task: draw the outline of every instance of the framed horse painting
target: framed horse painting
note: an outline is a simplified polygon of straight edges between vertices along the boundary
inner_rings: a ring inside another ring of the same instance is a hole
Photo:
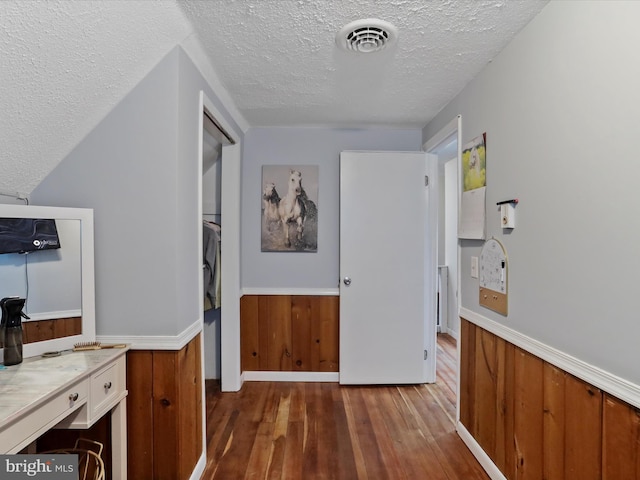
[[[278,165],[263,165],[262,173],[261,251],[266,252],[317,252],[318,186],[318,165],[300,165],[296,166]]]

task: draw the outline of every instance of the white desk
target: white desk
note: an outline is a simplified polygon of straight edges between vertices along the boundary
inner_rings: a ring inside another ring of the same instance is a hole
[[[57,357],[48,358],[34,357],[26,359],[21,364],[0,369],[0,453],[17,453],[51,428],[89,428],[106,413],[111,411],[113,480],[126,480],[126,395],[126,348],[74,352],[68,351]]]

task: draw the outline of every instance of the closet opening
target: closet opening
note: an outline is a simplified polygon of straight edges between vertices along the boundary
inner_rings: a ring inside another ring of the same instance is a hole
[[[222,151],[224,146],[236,144],[233,139],[220,124],[209,110],[203,105],[202,126],[202,190],[203,250],[203,340],[205,381],[219,381],[221,377],[221,293],[222,283],[221,272],[222,250],[222,224],[221,191],[222,167]]]

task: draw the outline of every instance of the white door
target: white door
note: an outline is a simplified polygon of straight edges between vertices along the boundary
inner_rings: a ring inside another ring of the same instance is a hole
[[[437,247],[437,197],[435,177],[437,158],[422,152],[341,152],[340,162],[340,384],[399,384],[433,382],[435,378]],[[426,186],[426,177],[431,177],[433,186]]]

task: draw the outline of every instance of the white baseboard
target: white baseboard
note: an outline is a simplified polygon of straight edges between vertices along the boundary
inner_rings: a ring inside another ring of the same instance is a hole
[[[202,331],[202,319],[196,321],[179,334],[174,336],[121,336],[97,335],[96,340],[102,343],[109,344],[118,344],[123,343],[131,345],[131,350],[180,350]]]
[[[457,341],[459,339],[459,335],[457,331],[454,330],[449,328],[446,333],[452,337]]]
[[[456,430],[461,438],[492,480],[506,480],[506,478],[489,457],[473,437],[466,429],[462,423],[458,422],[456,426]]]
[[[470,310],[460,307],[459,316],[519,347],[547,362],[634,406],[640,409],[640,386],[592,365],[512,329]]]
[[[292,372],[270,371],[246,371],[242,373],[244,381],[262,381],[285,382],[339,382],[339,373],[335,372]]]
[[[190,477],[190,480],[200,480],[206,466],[206,451],[201,454],[201,455]]]
[[[242,295],[297,295],[320,296],[339,296],[339,288],[242,288]]]

